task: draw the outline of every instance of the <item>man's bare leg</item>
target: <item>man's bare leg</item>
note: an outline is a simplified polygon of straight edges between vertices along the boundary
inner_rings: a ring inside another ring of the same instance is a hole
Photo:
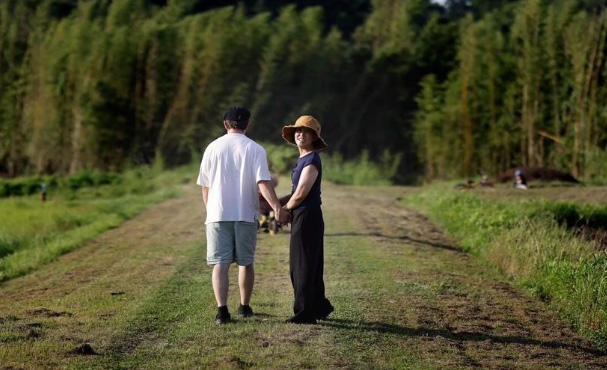
[[[251,299],[254,283],[255,276],[254,275],[254,269],[253,264],[246,266],[239,266],[239,278],[240,300],[243,306],[249,305]]]
[[[212,279],[213,288],[218,307],[227,306],[228,293],[229,283],[229,273],[228,275],[230,264],[217,264],[213,266]]]

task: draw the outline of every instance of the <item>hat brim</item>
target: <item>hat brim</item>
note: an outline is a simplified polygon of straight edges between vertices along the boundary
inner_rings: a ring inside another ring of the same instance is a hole
[[[295,129],[303,126],[288,125],[290,126],[284,126],[282,130],[282,136],[284,140],[293,145],[297,146],[294,139]],[[322,137],[317,136],[312,145],[314,150],[321,150],[327,148],[328,146]]]

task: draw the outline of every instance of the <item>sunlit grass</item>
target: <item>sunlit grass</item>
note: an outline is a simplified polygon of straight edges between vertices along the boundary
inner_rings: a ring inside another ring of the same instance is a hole
[[[466,250],[497,267],[500,271],[526,287],[541,299],[547,302],[579,330],[596,339],[603,348],[607,348],[607,253],[596,241],[583,238],[577,230],[581,227],[604,227],[607,207],[566,202],[557,202],[542,200],[505,200],[485,199],[473,193],[452,191],[450,185],[438,184],[405,199],[408,205],[413,205],[429,215],[432,219],[454,236]]]
[[[93,187],[83,187],[72,191],[73,187],[59,188],[55,191],[49,192],[47,201],[43,202],[36,196],[11,197],[0,200],[0,281],[24,275],[74,249],[106,230],[117,226],[125,220],[135,215],[147,207],[160,201],[178,195],[178,185],[188,182],[194,183],[195,177],[195,167],[190,166],[173,171],[163,171],[142,168],[124,172],[119,182]]]

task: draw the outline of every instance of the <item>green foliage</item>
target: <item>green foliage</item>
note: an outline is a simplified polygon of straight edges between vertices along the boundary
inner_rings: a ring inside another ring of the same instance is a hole
[[[605,69],[605,50],[607,13],[602,9],[598,12],[588,12],[579,0],[564,0],[550,2],[530,0],[499,8],[474,19],[470,17],[461,20],[458,50],[458,66],[442,85],[432,85],[426,79],[418,98],[420,110],[416,117],[416,142],[420,150],[420,158],[425,165],[427,178],[453,177],[453,168],[458,176],[470,176],[484,171],[496,175],[515,166],[551,167],[567,171],[577,177],[598,178],[601,171],[595,163],[605,151],[607,124],[601,102],[607,94],[601,75]],[[445,165],[441,158],[441,153],[435,149],[428,153],[431,148],[449,148],[450,154],[459,160],[451,165]],[[428,130],[429,117],[451,135],[438,135],[432,130]],[[430,89],[439,101],[430,105],[428,97]],[[435,91],[448,91],[443,97]],[[456,125],[452,122],[456,113]]]
[[[75,174],[84,169],[97,169],[107,172],[121,171],[133,162],[149,164],[160,158],[167,167],[189,162],[193,152],[200,152],[209,141],[222,134],[221,115],[229,105],[246,105],[254,112],[249,134],[257,140],[280,142],[280,127],[303,114],[314,114],[323,124],[323,136],[347,159],[359,156],[361,147],[368,150],[371,158],[380,158],[385,148],[406,156],[412,153],[410,146],[401,146],[408,130],[375,130],[373,122],[387,121],[403,116],[397,102],[401,93],[395,93],[391,79],[399,74],[396,67],[388,77],[381,73],[382,66],[398,67],[394,56],[406,47],[418,56],[417,63],[434,48],[418,48],[414,37],[432,17],[432,25],[425,34],[426,40],[447,35],[436,15],[440,13],[421,0],[412,5],[400,6],[387,34],[373,26],[388,9],[378,1],[373,7],[377,12],[358,41],[346,41],[340,29],[325,22],[351,23],[355,18],[334,18],[348,9],[356,9],[358,18],[365,1],[351,2],[338,8],[331,8],[286,6],[276,13],[262,12],[250,15],[250,4],[219,8],[197,2],[169,2],[163,5],[142,0],[56,2],[48,0],[40,3],[4,2],[0,12],[3,34],[0,100],[4,108],[0,114],[0,172],[10,177],[25,173],[48,173]],[[384,35],[391,36],[387,45],[369,53],[368,46]],[[398,35],[404,29],[411,36],[408,42],[401,42]],[[414,166],[415,160],[400,161],[399,173],[404,165]],[[414,80],[406,90],[418,89]],[[419,71],[411,70],[411,76],[420,75]],[[351,33],[351,24],[342,28]],[[385,101],[384,108],[374,106]],[[431,8],[435,17],[426,14]]]
[[[401,154],[393,155],[386,151],[383,154],[380,166],[369,159],[369,152],[363,151],[359,157],[351,160],[345,160],[340,154],[326,155],[323,156],[323,179],[339,184],[348,185],[364,186],[371,185],[392,185],[396,174],[396,170],[400,164]]]
[[[600,152],[588,153],[586,157],[586,163],[585,167],[586,173],[586,177],[590,183],[599,184],[603,185],[607,184],[607,166],[604,164],[607,163],[607,151]]]
[[[167,168],[186,163],[210,141],[222,134],[221,115],[231,105],[246,105],[254,113],[249,134],[258,141],[280,143],[280,127],[307,113],[319,118],[331,150],[349,161],[366,149],[372,162],[380,159],[385,148],[402,156],[394,181],[411,182],[423,176],[428,179],[470,175],[486,172],[495,175],[514,166],[551,166],[595,182],[605,178],[601,164],[607,144],[607,115],[602,107],[607,96],[605,47],[607,15],[593,1],[571,0],[548,1],[450,2],[447,11],[429,0],[325,1],[322,7],[306,7],[320,2],[297,1],[285,7],[256,1],[212,3],[197,1],[102,0],[86,1],[3,1],[0,8],[0,175],[12,177],[24,174],[75,174],[84,169],[118,172],[134,164],[150,164],[160,157]]]
[[[513,201],[491,200],[469,193],[451,191],[449,183],[432,186],[405,200],[410,205],[414,205],[428,213],[430,217],[452,234],[467,251],[497,267],[504,273],[530,289],[541,299],[548,302],[581,331],[597,339],[603,348],[607,348],[607,285],[606,254],[596,242],[585,238],[584,234],[594,229],[604,230],[607,223],[607,207],[594,205],[540,200],[526,201]]]
[[[266,151],[268,161],[271,171],[280,174],[290,173],[291,170],[297,160],[298,152],[296,148],[287,144],[279,145],[268,143],[261,143]]]
[[[371,161],[367,151],[363,151],[359,157],[352,159],[346,160],[339,153],[335,154],[322,153],[321,156],[323,164],[323,180],[330,181],[338,184],[347,185],[392,185],[397,175],[402,157],[401,153],[393,154],[388,150],[384,150],[380,158],[375,161]],[[289,145],[276,145],[268,143],[261,143],[266,150],[268,161],[273,172],[280,174],[289,173],[297,160],[298,154],[296,147]]]
[[[12,196],[25,196],[39,193],[42,189],[44,183],[49,191],[62,191],[69,190],[74,191],[86,187],[93,187],[111,184],[117,184],[121,182],[124,176],[116,173],[106,173],[98,171],[82,171],[74,175],[65,177],[49,176],[43,176],[23,177],[7,180],[0,180],[0,198]]]

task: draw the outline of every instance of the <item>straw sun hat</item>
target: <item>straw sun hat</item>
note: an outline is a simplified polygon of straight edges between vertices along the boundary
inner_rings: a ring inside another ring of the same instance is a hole
[[[282,136],[287,142],[291,144],[296,145],[294,137],[295,129],[303,127],[308,128],[315,132],[316,138],[313,142],[313,150],[320,150],[326,148],[327,146],[326,142],[322,139],[321,135],[321,125],[315,118],[311,116],[306,115],[298,118],[294,125],[284,126],[282,130]]]

